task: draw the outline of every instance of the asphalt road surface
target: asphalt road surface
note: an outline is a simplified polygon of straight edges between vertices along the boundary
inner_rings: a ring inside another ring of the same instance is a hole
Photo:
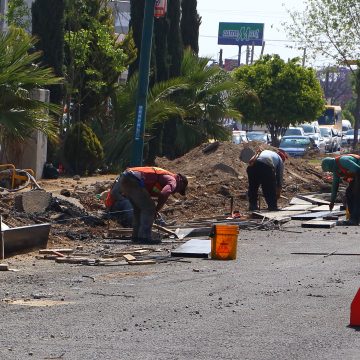
[[[292,223],[287,225],[288,231],[241,231],[238,244],[238,259],[233,261],[190,259],[191,263],[175,262],[145,266],[95,267],[63,264],[26,258],[10,259],[10,264],[20,272],[0,272],[0,303],[1,315],[0,359],[148,359],[155,360],[196,359],[200,360],[219,359],[307,359],[347,360],[360,358],[359,329],[349,327],[350,305],[359,287],[360,255],[360,228],[340,227],[318,230],[302,229]],[[295,255],[294,252],[319,252],[329,254],[335,252],[342,253],[355,253],[359,255]]]

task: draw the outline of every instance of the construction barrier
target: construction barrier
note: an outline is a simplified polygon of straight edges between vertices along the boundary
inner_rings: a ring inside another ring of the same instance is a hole
[[[360,289],[359,289],[356,294],[351,304],[350,315],[350,326],[360,326]]]

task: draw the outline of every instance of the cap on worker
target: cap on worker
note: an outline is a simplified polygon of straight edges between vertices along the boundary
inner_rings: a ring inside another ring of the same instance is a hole
[[[281,158],[284,163],[287,158],[288,160],[288,154],[284,151],[280,149],[279,150],[278,148],[277,153]]]
[[[321,164],[323,172],[333,172],[335,168],[335,159],[330,157],[327,157],[323,159]]]
[[[185,196],[186,189],[188,185],[188,180],[186,176],[179,173],[178,175],[177,173],[177,181],[178,191],[181,195]]]

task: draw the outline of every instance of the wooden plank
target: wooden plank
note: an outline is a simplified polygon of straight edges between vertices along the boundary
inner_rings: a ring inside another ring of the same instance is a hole
[[[0,266],[0,271],[9,271],[9,265],[6,263],[1,263]]]
[[[310,181],[303,176],[300,175],[288,169],[287,172],[291,175],[295,177],[299,180],[305,183],[310,183]]]
[[[80,264],[84,262],[88,262],[90,260],[96,261],[93,259],[78,257],[57,257],[55,260],[55,262],[60,263],[78,264]]]
[[[175,237],[176,238],[178,238],[178,235],[173,231],[165,227],[161,226],[157,224],[153,224],[153,228],[154,228],[163,232],[169,235],[171,235]]]
[[[312,205],[312,203],[303,199],[301,199],[297,197],[293,197],[290,202],[289,205]]]
[[[314,219],[316,220],[311,220],[303,223],[302,222],[301,227],[306,228],[331,228],[335,226],[336,225],[336,221],[332,221],[318,220]]]
[[[332,215],[334,216],[341,215],[345,215],[345,211],[329,212],[331,211],[324,211],[322,212],[315,212],[304,214],[300,214],[292,216],[291,217],[292,220],[309,220],[322,218],[326,216]]]
[[[130,254],[124,254],[123,257],[128,261],[133,261],[137,259],[132,255]]]
[[[298,194],[297,197],[304,200],[308,201],[313,204],[322,205],[329,205],[330,203],[330,202],[316,197],[316,195],[302,195]]]
[[[135,260],[127,262],[131,265],[147,265],[156,264],[156,261],[154,260]]]
[[[171,256],[178,257],[185,257],[204,258],[208,258],[210,253],[211,253],[211,240],[207,239],[191,239],[177,248],[171,251]]]
[[[256,218],[264,218],[270,220],[279,221],[283,222],[284,221],[289,221],[293,215],[308,213],[304,211],[283,211],[279,210],[281,211],[260,211],[262,212],[257,211],[252,213],[252,215]]]
[[[313,211],[314,205],[312,204],[302,204],[298,205],[294,205],[288,206],[284,208],[281,209],[281,211],[305,211],[310,210],[308,211]]]
[[[39,250],[39,254],[54,254],[52,253],[56,252],[64,254],[68,254],[73,252],[74,250],[70,248],[56,248],[52,249],[48,248],[49,249],[41,249]]]

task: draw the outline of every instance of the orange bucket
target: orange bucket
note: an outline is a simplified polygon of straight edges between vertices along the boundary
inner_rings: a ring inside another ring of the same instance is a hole
[[[238,225],[222,224],[216,224],[214,227],[214,233],[212,237],[211,246],[211,258],[219,260],[232,260],[236,259],[237,255],[237,242],[239,231]]]

